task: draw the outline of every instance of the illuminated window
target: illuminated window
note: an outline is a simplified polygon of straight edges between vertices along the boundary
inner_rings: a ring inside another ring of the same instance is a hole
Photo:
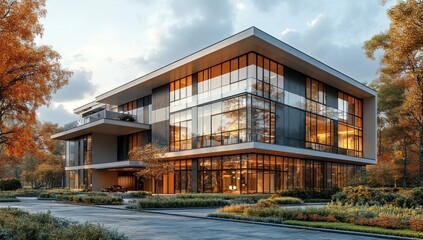
[[[190,109],[170,114],[170,151],[178,151],[183,150],[192,149],[192,122],[191,109]]]

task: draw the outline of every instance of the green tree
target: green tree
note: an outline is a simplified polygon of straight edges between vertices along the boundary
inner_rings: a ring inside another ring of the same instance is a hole
[[[395,111],[402,117],[407,117],[414,122],[418,133],[419,169],[419,179],[420,185],[423,185],[423,51],[423,0],[407,0],[401,1],[387,11],[388,16],[391,21],[389,29],[385,32],[375,35],[369,40],[365,42],[364,47],[367,57],[375,59],[376,50],[382,50],[380,74],[380,80],[382,84],[387,85],[398,86],[403,90],[403,94],[399,94],[403,100],[400,105]],[[390,88],[390,91],[395,91],[395,89]],[[391,94],[391,97],[397,97]]]
[[[166,148],[150,144],[140,147],[136,147],[129,151],[129,159],[132,160],[141,161],[146,166],[136,174],[145,178],[154,180],[155,184],[155,192],[158,193],[159,185],[159,181],[162,177],[164,175],[174,170],[174,166],[172,162],[164,159],[167,151]]]

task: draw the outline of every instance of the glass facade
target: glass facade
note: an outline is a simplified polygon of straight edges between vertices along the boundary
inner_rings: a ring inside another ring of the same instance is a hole
[[[150,124],[152,122],[151,120],[152,116],[151,111],[152,113],[152,107],[151,96],[145,96],[145,97],[132,101],[126,103],[118,106],[118,112],[121,113],[129,114],[135,117],[136,117],[136,121],[140,123]]]
[[[278,144],[358,157],[362,157],[363,140],[362,129],[362,100],[348,95],[317,80],[303,75],[276,62],[259,54],[251,52],[170,83],[170,151],[176,151],[240,143],[253,141]],[[282,110],[277,113],[276,108],[292,108],[292,110]],[[300,117],[294,121],[290,121],[294,113]],[[197,144],[191,140],[197,136]],[[292,124],[298,125],[294,131]],[[277,141],[277,136],[285,139]],[[191,126],[198,126],[194,130]]]
[[[186,110],[175,113],[170,114],[170,151],[178,151],[183,150],[192,149],[192,122],[191,109]]]
[[[247,117],[246,113],[247,109],[247,98],[245,95],[227,99],[198,107],[198,137],[197,142],[199,148],[232,144],[236,143],[247,142]]]
[[[66,153],[65,157],[66,161],[66,166],[71,166],[88,165],[92,164],[92,136],[90,135],[86,135],[70,140],[66,141]]]
[[[340,163],[325,162],[262,154],[241,154],[225,156],[200,158],[189,160],[178,160],[174,162],[176,171],[164,176],[163,186],[163,193],[187,193],[192,191],[192,182],[193,176],[197,176],[197,193],[274,193],[281,190],[296,189],[319,191],[332,188],[343,187],[347,185],[348,178],[359,172],[364,170],[364,166]],[[197,166],[197,170],[191,166],[195,163]]]
[[[86,189],[91,190],[92,188],[92,170],[88,169],[80,169],[82,170],[77,170],[67,171],[67,175],[66,182],[67,180],[66,186],[67,186],[71,189]]]

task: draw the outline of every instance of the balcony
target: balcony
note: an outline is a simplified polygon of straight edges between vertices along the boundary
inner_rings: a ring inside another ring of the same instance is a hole
[[[101,111],[67,124],[63,126],[63,131],[52,136],[53,139],[62,140],[66,140],[74,138],[80,136],[93,133],[99,133],[111,135],[116,135],[116,136],[129,134],[150,129],[150,125],[146,124],[141,121],[137,121],[137,116],[129,114],[120,113],[104,110]]]

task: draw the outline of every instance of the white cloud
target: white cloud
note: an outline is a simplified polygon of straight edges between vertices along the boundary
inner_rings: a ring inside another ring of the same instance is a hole
[[[60,100],[61,108],[58,107],[58,98],[53,99],[53,108],[65,110],[69,115],[71,110],[93,100],[96,95],[103,93],[189,54],[254,25],[273,36],[278,36],[289,44],[359,80],[373,79],[376,75],[377,63],[366,60],[361,46],[365,40],[387,28],[389,24],[385,11],[388,6],[383,7],[376,1],[352,1],[348,0],[330,1],[288,0],[276,1],[249,0],[239,1],[230,0],[220,1],[218,5],[215,0],[197,1],[180,0],[176,1],[163,0],[147,1],[123,0],[119,1],[103,1],[100,7],[96,1],[47,1],[47,17],[43,21],[45,30],[44,38],[39,42],[50,45],[62,55],[64,67],[71,69],[82,69],[91,75],[77,81],[81,87],[80,92],[74,93],[81,97],[76,100],[69,95],[64,99]],[[59,91],[71,93],[75,88],[70,85]],[[82,88],[84,81],[89,83],[85,92]],[[49,114],[45,110],[42,115]]]
[[[288,28],[287,28],[283,30],[281,34],[282,36],[282,37],[290,33],[295,33],[296,31],[296,30]]]
[[[311,28],[312,28],[321,21],[322,18],[324,18],[324,15],[322,14],[318,14],[314,19],[308,22],[307,21],[307,25]]]

